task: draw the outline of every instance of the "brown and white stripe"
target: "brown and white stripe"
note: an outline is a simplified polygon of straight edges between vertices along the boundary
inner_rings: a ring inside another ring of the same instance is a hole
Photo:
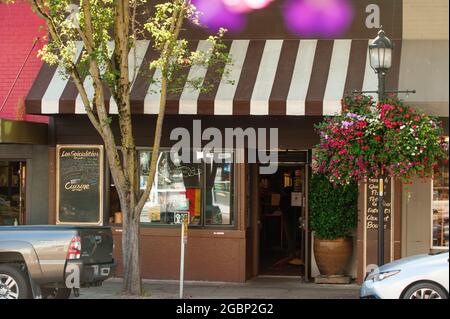
[[[183,71],[188,80],[181,92],[168,94],[166,113],[171,114],[212,115],[264,115],[315,116],[338,114],[341,110],[340,99],[353,90],[375,90],[377,86],[377,78],[369,63],[368,48],[369,40],[353,40],[349,39],[323,40],[302,40],[229,40],[227,46],[232,60],[231,64],[225,66],[227,76],[213,81],[211,89],[206,92],[193,88],[188,84],[190,80],[197,78],[213,79],[216,73],[215,67],[194,66]],[[27,98],[27,109],[29,113],[40,114],[84,114],[85,110],[80,97],[73,83],[63,75],[59,68],[44,65],[41,70]],[[135,78],[131,90],[132,114],[157,114],[159,110],[159,102],[161,70],[149,70],[149,62],[157,58],[157,54],[149,41],[138,41],[136,47],[129,52],[130,78]],[[189,41],[189,49],[208,52],[210,45],[207,40]],[[117,114],[117,106],[109,91],[105,89],[105,102],[111,114]],[[390,89],[397,89],[399,67],[390,71]],[[88,75],[84,81],[89,98],[93,98],[92,81]],[[400,64],[400,49],[394,55],[394,64]],[[77,60],[82,50],[81,43],[77,43]],[[114,43],[110,43],[110,48],[112,53]]]

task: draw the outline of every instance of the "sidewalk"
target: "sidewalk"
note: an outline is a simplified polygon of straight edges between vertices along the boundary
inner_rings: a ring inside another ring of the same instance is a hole
[[[249,281],[243,284],[237,283],[193,282],[185,282],[184,291],[186,298],[199,299],[239,299],[243,298],[270,299],[354,299],[359,297],[359,286],[355,284],[345,285],[319,285],[312,283],[303,283],[295,278],[258,278]],[[103,286],[81,289],[79,298],[90,299],[113,299],[126,298],[121,296],[122,280],[118,278],[113,278],[104,282]],[[143,280],[144,289],[148,299],[174,299],[178,298],[179,292],[179,285],[177,281]]]

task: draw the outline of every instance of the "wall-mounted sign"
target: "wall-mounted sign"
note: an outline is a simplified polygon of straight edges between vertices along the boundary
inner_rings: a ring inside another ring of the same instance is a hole
[[[377,264],[378,238],[378,228],[381,224],[378,219],[378,179],[369,179],[367,186],[367,195],[366,218],[365,226],[366,228],[366,249],[367,253],[366,260],[367,265],[373,265]],[[385,263],[391,262],[391,251],[392,229],[391,225],[393,216],[392,205],[392,184],[391,178],[386,177],[384,180],[384,220],[383,224],[385,230],[384,234],[385,252]]]
[[[366,226],[368,230],[378,229],[379,225],[378,216],[378,179],[369,179],[368,187],[367,192],[367,209]],[[391,183],[390,178],[385,178],[384,183],[384,229],[390,229],[391,215]]]
[[[56,176],[56,198],[57,224],[84,224],[101,225],[103,221],[103,146],[99,145],[57,145]]]
[[[291,195],[291,206],[298,207],[299,207],[303,206],[302,199],[302,193],[300,192],[292,192]]]
[[[189,223],[189,212],[175,212],[174,215],[174,223],[176,224],[180,224],[184,223],[185,218]]]

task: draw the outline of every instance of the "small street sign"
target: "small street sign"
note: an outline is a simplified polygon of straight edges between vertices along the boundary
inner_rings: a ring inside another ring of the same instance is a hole
[[[189,216],[189,212],[177,212],[176,211],[174,220],[175,224],[180,224],[181,226],[181,242],[180,263],[180,290],[179,295],[180,299],[184,299],[184,275],[185,253],[185,245],[187,244],[188,232]]]
[[[174,217],[174,223],[177,224],[182,224],[185,218],[189,223],[189,212],[182,211],[180,212],[175,212]]]

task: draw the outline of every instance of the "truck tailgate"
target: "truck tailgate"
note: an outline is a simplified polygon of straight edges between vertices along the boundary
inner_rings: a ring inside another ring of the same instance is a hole
[[[112,250],[113,252],[113,240],[112,236],[111,229],[107,227],[83,227],[79,229],[79,235],[81,238],[81,260],[87,264],[110,263],[113,261]]]

